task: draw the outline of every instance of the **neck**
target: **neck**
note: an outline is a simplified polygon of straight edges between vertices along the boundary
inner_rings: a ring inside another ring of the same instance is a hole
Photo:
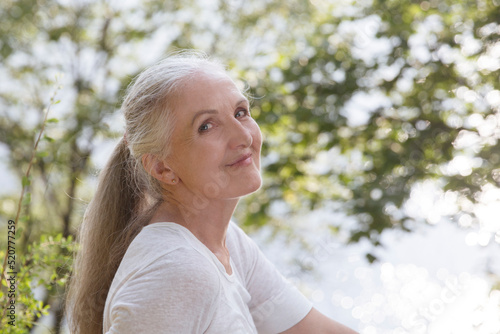
[[[221,200],[212,200],[204,199],[203,202],[197,203],[191,200],[192,205],[187,205],[177,202],[176,203],[165,201],[156,211],[150,223],[161,222],[173,222],[185,227],[208,248],[215,253],[223,253],[227,252],[225,242],[227,229],[235,208],[239,199]]]

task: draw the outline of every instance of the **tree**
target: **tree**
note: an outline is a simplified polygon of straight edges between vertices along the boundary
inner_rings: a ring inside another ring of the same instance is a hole
[[[70,236],[78,226],[96,174],[95,154],[103,143],[122,135],[117,111],[124,89],[136,73],[168,52],[180,48],[200,48],[226,61],[234,72],[247,81],[254,99],[252,111],[266,137],[263,153],[264,189],[244,201],[236,216],[250,229],[279,222],[304,211],[328,207],[331,203],[358,222],[348,235],[351,243],[366,238],[377,246],[384,230],[397,228],[409,231],[417,224],[434,219],[425,215],[417,216],[404,209],[414,186],[426,180],[433,180],[448,194],[456,197],[457,208],[452,214],[462,225],[474,220],[474,203],[500,184],[498,136],[500,96],[499,79],[499,1],[370,1],[341,4],[324,1],[221,1],[208,4],[204,1],[173,1],[143,0],[120,5],[101,1],[63,2],[52,0],[9,0],[3,2],[0,14],[0,70],[4,84],[0,89],[0,141],[9,149],[9,164],[20,180],[25,171],[44,108],[53,89],[55,74],[62,72],[60,102],[47,126],[45,139],[40,148],[28,190],[32,197],[24,206],[20,224],[24,230],[18,251],[22,253],[43,234]],[[63,317],[60,288],[46,299],[56,314],[56,331]],[[0,213],[6,222],[12,215],[16,196],[3,195]],[[272,212],[277,205],[285,214],[278,218]],[[332,234],[343,227],[331,225]],[[368,253],[368,260],[375,260],[375,255]]]
[[[383,230],[396,228],[411,231],[415,223],[425,222],[425,216],[416,217],[404,209],[413,186],[427,180],[433,180],[449,194],[456,197],[457,208],[452,214],[458,223],[474,219],[474,206],[485,192],[498,188],[499,134],[499,109],[500,105],[498,49],[500,45],[498,28],[499,6],[498,2],[482,2],[480,7],[469,1],[450,2],[424,1],[375,1],[348,14],[335,16],[337,5],[324,2],[313,2],[317,7],[313,15],[313,31],[296,38],[296,52],[281,57],[252,83],[254,95],[266,97],[255,100],[255,114],[268,136],[265,154],[273,154],[272,162],[265,168],[269,181],[256,202],[261,206],[245,218],[247,224],[265,224],[271,203],[284,199],[292,216],[298,208],[316,209],[334,201],[343,202],[342,209],[357,217],[358,224],[349,237],[350,243],[366,238],[378,246]],[[314,168],[319,156],[327,156],[331,162],[328,168]],[[370,261],[376,258],[371,254],[367,254]]]

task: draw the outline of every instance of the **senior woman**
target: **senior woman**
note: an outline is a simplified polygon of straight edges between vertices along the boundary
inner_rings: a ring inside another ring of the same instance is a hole
[[[80,234],[81,247],[77,258],[68,298],[68,316],[71,331],[75,333],[210,333],[355,333],[318,312],[300,292],[288,283],[264,257],[257,247],[231,219],[239,198],[259,189],[261,183],[260,168],[261,134],[257,123],[252,119],[248,100],[229,77],[222,65],[198,53],[185,52],[167,58],[139,75],[129,89],[122,106],[126,122],[126,131],[100,176],[97,191],[86,212]]]

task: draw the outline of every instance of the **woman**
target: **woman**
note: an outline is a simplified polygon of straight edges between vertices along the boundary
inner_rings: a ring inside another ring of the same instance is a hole
[[[239,198],[257,190],[261,186],[260,166],[261,134],[258,126],[251,116],[247,99],[228,76],[223,66],[197,53],[182,53],[168,58],[143,72],[131,86],[122,106],[126,121],[126,132],[100,176],[98,189],[86,212],[81,232],[81,249],[78,255],[68,301],[68,316],[72,333],[257,333],[355,333],[316,311],[304,297],[284,279],[262,255],[255,244],[230,220]]]

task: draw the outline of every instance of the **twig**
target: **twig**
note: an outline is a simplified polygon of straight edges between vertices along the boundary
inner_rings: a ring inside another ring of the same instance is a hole
[[[50,97],[50,102],[45,112],[44,118],[41,125],[41,129],[35,142],[30,161],[23,180],[23,184],[17,210],[16,216],[14,222],[14,231],[16,231],[17,225],[19,218],[22,206],[22,202],[24,197],[26,185],[24,180],[29,180],[30,172],[34,162],[38,146],[43,134],[47,120],[49,112],[52,106],[60,102],[55,100],[55,96],[60,88],[59,85],[55,90],[51,98]],[[6,286],[8,286],[7,278],[6,273],[6,267],[8,256],[8,251],[6,251],[3,263],[2,272],[0,279],[5,279]],[[6,308],[4,308],[5,313]]]

